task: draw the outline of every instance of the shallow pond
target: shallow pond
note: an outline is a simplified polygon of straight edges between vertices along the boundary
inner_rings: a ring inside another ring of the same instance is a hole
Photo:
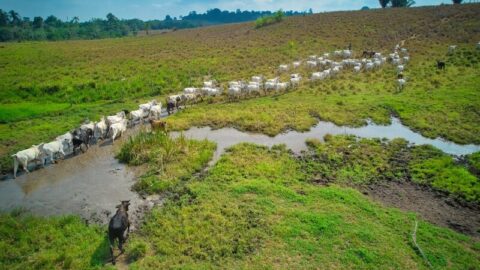
[[[302,132],[292,131],[280,134],[274,137],[270,137],[262,134],[243,132],[233,128],[224,128],[213,130],[208,127],[199,128],[195,127],[183,132],[188,138],[199,139],[207,139],[216,142],[218,146],[213,161],[216,162],[224,152],[226,148],[242,142],[246,142],[269,146],[277,144],[285,144],[288,148],[297,153],[306,149],[305,140],[312,138],[322,139],[327,134],[337,135],[340,134],[350,134],[365,138],[385,138],[389,139],[402,138],[410,142],[418,145],[425,144],[430,144],[451,155],[463,155],[472,153],[480,150],[480,145],[461,145],[441,139],[429,139],[403,125],[398,118],[391,118],[391,125],[378,125],[369,121],[368,125],[358,128],[338,126],[330,122],[321,121],[307,132]],[[172,134],[178,136],[178,132]]]

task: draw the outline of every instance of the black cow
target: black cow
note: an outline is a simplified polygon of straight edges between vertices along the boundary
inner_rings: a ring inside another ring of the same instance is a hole
[[[115,264],[115,259],[113,251],[114,247],[115,239],[118,239],[118,246],[122,254],[124,252],[123,245],[128,237],[130,230],[130,224],[128,216],[128,207],[131,203],[128,201],[121,201],[121,204],[117,206],[117,210],[115,215],[111,219],[109,223],[108,230],[108,235],[110,246],[110,251],[112,258],[112,264]]]
[[[176,106],[174,101],[170,100],[168,100],[167,103],[167,110],[169,116],[174,111]]]
[[[438,61],[437,59],[437,69],[444,70],[445,70],[446,66],[446,63],[443,61]]]
[[[371,58],[374,57],[374,56],[376,52],[372,51],[363,51],[362,57],[366,58],[367,57]]]

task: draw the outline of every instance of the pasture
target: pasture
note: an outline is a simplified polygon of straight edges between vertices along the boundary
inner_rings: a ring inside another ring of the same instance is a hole
[[[0,162],[2,173],[11,169],[11,154],[39,142],[46,142],[76,127],[87,118],[96,121],[103,115],[111,115],[123,109],[134,110],[139,103],[156,98],[165,107],[164,98],[191,86],[200,87],[205,80],[216,80],[225,90],[230,80],[248,80],[254,75],[263,75],[268,79],[278,76],[282,82],[290,79],[290,73],[300,73],[304,79],[298,87],[279,93],[231,99],[226,94],[205,98],[165,119],[168,129],[184,130],[194,126],[227,127],[273,135],[290,130],[306,131],[321,119],[340,125],[361,126],[369,120],[386,125],[393,114],[405,125],[427,137],[441,137],[455,142],[480,144],[480,50],[475,47],[480,38],[480,4],[328,13],[290,18],[256,29],[254,22],[170,32],[162,35],[87,41],[7,43],[0,47]],[[242,268],[404,269],[436,269],[477,269],[480,264],[477,218],[465,227],[450,220],[429,220],[420,211],[391,208],[377,201],[364,190],[377,184],[408,183],[450,203],[477,213],[480,198],[479,153],[455,158],[429,146],[411,146],[404,140],[361,139],[353,136],[326,136],[323,141],[307,140],[307,152],[294,154],[283,145],[267,147],[244,143],[230,147],[217,163],[208,166],[215,150],[214,142],[191,140],[182,135],[174,137],[142,128],[140,132],[120,142],[115,158],[129,165],[144,168],[132,188],[144,197],[157,195],[161,204],[154,204],[127,243],[125,261],[131,269],[185,268],[190,269]],[[85,225],[78,217],[34,217],[20,211],[0,215],[0,247],[7,251],[0,258],[0,264],[12,268],[75,268],[90,269],[109,268],[105,226]],[[342,49],[351,44],[356,58],[366,49],[388,54],[401,41],[408,50],[411,58],[404,73],[407,83],[402,90],[397,85],[397,71],[393,65],[359,73],[346,70],[327,80],[313,82],[307,80],[315,69],[304,66],[280,74],[279,65]],[[437,60],[446,61],[446,70],[437,70]],[[452,43],[458,46],[455,52],[447,52]]]
[[[398,114],[404,123],[430,137],[441,136],[460,143],[478,142],[479,100],[477,88],[479,67],[478,52],[473,49],[480,36],[475,31],[480,25],[476,18],[480,5],[452,6],[346,12],[337,12],[301,17],[288,18],[280,23],[257,29],[250,23],[178,31],[159,36],[85,41],[9,43],[0,47],[0,104],[39,102],[78,104],[86,107],[80,110],[69,108],[36,118],[24,120],[20,117],[15,117],[17,121],[0,125],[0,153],[3,157],[32,144],[51,139],[74,127],[86,117],[96,121],[102,114],[113,113],[119,108],[133,109],[132,103],[180,91],[185,87],[199,85],[208,76],[220,82],[249,78],[253,75],[262,74],[269,77],[274,75],[279,64],[286,63],[312,55],[343,48],[350,43],[357,54],[366,48],[390,53],[396,43],[405,40],[413,59],[406,72],[409,82],[406,90],[396,94],[393,78],[395,71],[387,69],[353,78],[348,74],[342,74],[339,79],[313,86],[302,86],[303,91],[280,97],[276,100],[261,99],[233,105],[201,106],[185,118],[179,117],[176,124],[180,128],[192,125],[231,125],[243,129],[274,134],[289,128],[304,130],[313,124],[316,117],[333,121],[338,124],[361,125],[367,117],[384,124],[391,113]],[[460,52],[450,62],[446,55],[449,44],[458,44]],[[444,75],[434,68],[437,59],[447,59],[447,69]],[[2,171],[7,170],[9,162],[2,158]],[[217,113],[228,108],[229,114]],[[280,118],[288,121],[274,121]],[[5,107],[14,109],[12,104]],[[264,121],[250,120],[257,118]]]

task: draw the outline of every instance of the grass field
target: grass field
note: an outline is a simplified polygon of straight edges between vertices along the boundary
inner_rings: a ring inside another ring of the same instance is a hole
[[[320,267],[327,269],[428,269],[427,264],[416,251],[411,238],[415,216],[379,206],[355,190],[334,185],[325,187],[310,183],[299,162],[281,147],[268,148],[246,144],[234,146],[202,179],[194,179],[186,183],[178,194],[163,207],[155,210],[147,217],[145,225],[128,246],[128,254],[135,262],[131,265],[131,269],[158,269],[162,268],[203,269],[218,268],[241,269],[316,269]],[[479,243],[466,236],[421,221],[416,235],[418,243],[435,269],[479,269]]]
[[[2,170],[8,168],[5,156],[36,143],[48,140],[76,126],[87,115],[94,120],[106,112],[113,113],[121,107],[132,108],[142,100],[178,91],[187,86],[200,84],[207,75],[221,82],[249,77],[258,73],[272,77],[278,64],[344,47],[351,42],[356,52],[368,48],[389,53],[400,40],[405,40],[412,57],[406,73],[409,82],[404,92],[396,93],[394,81],[395,72],[390,68],[370,74],[356,76],[346,73],[334,80],[312,86],[302,86],[300,91],[273,99],[266,98],[233,105],[203,105],[186,116],[179,116],[174,125],[183,128],[190,125],[230,125],[245,129],[274,134],[289,128],[304,130],[316,122],[315,116],[341,124],[360,125],[369,117],[380,123],[388,122],[390,112],[398,114],[404,123],[430,137],[440,136],[462,143],[478,143],[479,121],[479,53],[473,49],[480,36],[476,31],[480,26],[477,16],[480,10],[479,4],[453,6],[326,13],[302,17],[287,18],[280,23],[254,30],[254,23],[247,23],[178,31],[158,36],[85,41],[9,43],[0,47],[0,103],[2,107],[2,119],[7,119],[9,123],[0,124],[0,153],[3,157]],[[85,106],[81,111],[67,107],[61,110],[45,110],[18,114],[19,104],[27,103],[58,103],[49,107],[59,109],[66,104]],[[436,59],[447,59],[447,70],[444,75],[434,69]],[[459,44],[460,51],[450,59],[446,55],[448,44]],[[24,120],[24,114],[35,120]]]
[[[97,226],[87,226],[80,218],[71,216],[55,218],[41,218],[35,217],[19,212],[9,214],[0,214],[0,246],[2,250],[0,257],[0,268],[5,269],[97,269],[104,268],[104,264],[109,255],[108,242],[106,235],[105,229]]]
[[[139,179],[134,188],[138,193],[147,194],[159,193],[169,191],[181,181],[190,177],[194,173],[199,171],[206,166],[212,155],[216,147],[214,143],[207,141],[201,141],[189,140],[182,136],[172,140],[168,135],[162,133],[140,133],[123,145],[116,157],[121,161],[133,165],[140,165],[145,164],[149,167],[148,172]]]
[[[304,170],[309,173],[310,177],[316,181],[352,185],[366,185],[382,181],[409,181],[444,191],[455,197],[469,201],[480,202],[480,179],[468,171],[468,166],[457,164],[452,157],[429,145],[415,146],[409,146],[405,140],[397,139],[390,141],[382,141],[378,139],[360,139],[353,136],[326,136],[324,144],[315,139],[308,141],[310,151],[304,158]]]

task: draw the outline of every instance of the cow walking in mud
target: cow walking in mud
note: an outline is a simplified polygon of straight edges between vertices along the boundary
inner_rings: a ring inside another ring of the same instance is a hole
[[[108,235],[110,247],[110,251],[112,260],[112,264],[116,265],[115,264],[114,247],[115,239],[118,239],[118,246],[122,254],[124,252],[123,245],[128,237],[130,230],[130,223],[128,215],[128,206],[130,205],[130,201],[121,201],[121,204],[117,206],[117,212],[112,218],[109,223],[108,230]]]

